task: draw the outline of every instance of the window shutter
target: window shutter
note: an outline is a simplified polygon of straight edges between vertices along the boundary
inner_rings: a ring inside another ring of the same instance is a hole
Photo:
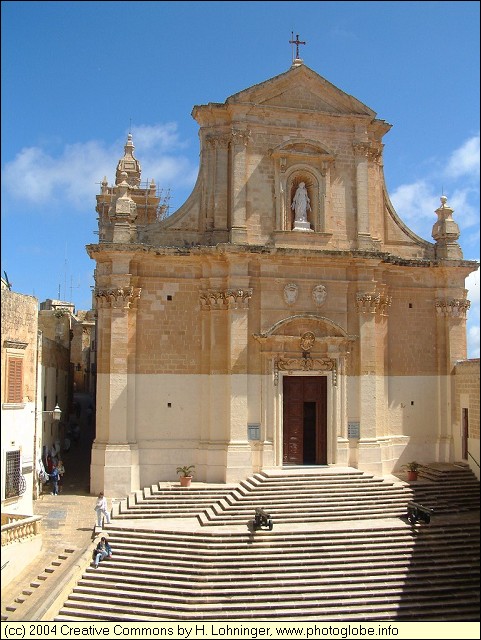
[[[8,358],[8,372],[7,395],[7,403],[21,403],[23,400],[23,358]]]

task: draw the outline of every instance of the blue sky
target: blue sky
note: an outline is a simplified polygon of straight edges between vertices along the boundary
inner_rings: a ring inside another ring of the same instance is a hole
[[[292,62],[291,32],[307,43],[300,52],[305,64],[339,88],[361,101],[394,126],[384,139],[384,167],[388,191],[399,216],[419,235],[429,241],[442,193],[447,196],[461,230],[460,242],[466,259],[479,260],[479,2],[209,2],[2,2],[2,265],[15,291],[36,296],[40,300],[59,297],[73,301],[78,309],[90,309],[94,262],[88,258],[84,245],[97,242],[95,200],[103,175],[112,183],[128,130],[132,131],[143,180],[154,179],[170,196],[171,212],[180,206],[192,189],[198,171],[198,125],[190,115],[194,105],[225,101],[228,96],[286,71]],[[468,357],[479,357],[479,270],[467,279],[471,308],[468,314]]]

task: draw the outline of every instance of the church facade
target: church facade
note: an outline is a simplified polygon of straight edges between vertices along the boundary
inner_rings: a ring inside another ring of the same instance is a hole
[[[187,201],[173,214],[164,218],[155,183],[142,187],[140,166],[130,133],[112,186],[104,179],[97,199],[99,242],[86,248],[96,265],[97,349],[97,429],[91,460],[91,490],[116,497],[160,481],[176,481],[176,467],[195,464],[195,480],[206,482],[236,482],[263,468],[343,464],[378,474],[391,473],[407,462],[454,461],[458,419],[452,397],[452,372],[456,361],[466,358],[466,277],[478,264],[463,259],[457,225],[445,196],[433,216],[433,243],[420,238],[401,221],[388,198],[383,172],[383,138],[391,126],[365,105],[338,89],[297,59],[288,71],[229,97],[225,102],[196,106],[191,113],[200,126],[200,165],[197,181]]]

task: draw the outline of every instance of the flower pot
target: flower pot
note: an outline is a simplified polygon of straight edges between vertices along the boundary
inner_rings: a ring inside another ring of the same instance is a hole
[[[188,487],[191,485],[192,477],[193,476],[181,476],[180,479],[180,486],[183,487]]]
[[[408,482],[409,481],[416,481],[418,478],[418,472],[416,471],[412,471],[408,470],[407,473]]]

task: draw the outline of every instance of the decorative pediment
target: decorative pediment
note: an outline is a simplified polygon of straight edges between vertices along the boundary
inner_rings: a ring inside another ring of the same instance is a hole
[[[366,115],[372,118],[376,116],[375,112],[353,97],[337,88],[305,65],[301,65],[264,82],[233,95],[227,99],[226,104],[235,104],[250,103],[260,107],[279,107],[291,109],[350,115]]]
[[[327,318],[314,313],[294,314],[275,323],[266,330],[253,336],[257,340],[262,343],[268,340],[299,343],[299,340],[308,333],[313,336],[314,341],[321,340],[327,340],[342,343],[353,341],[357,337],[348,335],[341,326]]]

